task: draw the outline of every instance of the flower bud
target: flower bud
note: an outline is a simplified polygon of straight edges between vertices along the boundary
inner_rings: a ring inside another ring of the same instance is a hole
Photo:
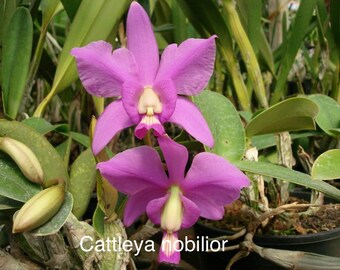
[[[181,192],[180,188],[177,186],[171,186],[170,191],[170,195],[163,209],[161,217],[161,228],[166,231],[169,232],[174,232],[179,230],[181,226],[183,214],[183,210],[182,203],[180,196]]]
[[[25,176],[32,182],[39,184],[43,184],[43,171],[39,161],[35,155],[30,148],[29,148],[24,144],[18,141],[8,137],[0,137],[0,150],[6,153],[13,159],[20,169]]]
[[[34,229],[44,224],[50,219],[58,212],[64,201],[65,193],[64,189],[65,187],[62,183],[43,190],[38,193],[25,203],[22,208],[18,211],[14,217],[13,227],[12,231],[15,233],[33,230]]]

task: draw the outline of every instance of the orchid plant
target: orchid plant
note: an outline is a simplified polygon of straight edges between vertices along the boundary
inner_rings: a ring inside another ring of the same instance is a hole
[[[156,151],[151,146],[143,146],[128,150],[118,154],[108,161],[100,162],[97,166],[101,174],[105,178],[119,191],[127,195],[128,199],[124,212],[124,224],[129,227],[145,210],[152,223],[160,225],[164,232],[163,239],[169,240],[170,244],[162,245],[158,261],[179,264],[180,254],[176,250],[177,230],[190,227],[202,216],[209,219],[221,219],[224,214],[224,206],[239,198],[241,189],[249,185],[249,180],[242,172],[223,158],[211,153],[200,153],[193,159],[191,168],[185,173],[185,168],[188,161],[188,152],[186,148],[172,140],[166,133],[163,123],[171,122],[179,125],[195,138],[210,147],[214,144],[213,136],[204,118],[196,106],[183,95],[196,95],[204,89],[212,75],[215,57],[215,36],[205,39],[188,39],[178,46],[172,43],[164,50],[160,63],[158,48],[149,18],[144,10],[137,2],[132,2],[127,17],[127,48],[120,48],[113,51],[111,45],[103,41],[98,41],[81,48],[74,48],[71,53],[76,59],[80,78],[85,88],[90,94],[102,97],[119,97],[109,105],[97,120],[92,145],[93,154],[98,154],[118,131],[136,124],[135,133],[136,138],[143,138],[149,130],[153,129],[166,163],[168,175],[164,171],[161,160]]]
[[[194,225],[236,229],[233,222],[227,222],[230,211],[242,228],[234,235],[212,240],[207,232],[202,243],[210,251],[214,251],[217,243],[229,250],[238,250],[227,269],[237,260],[254,251],[266,259],[303,269],[335,267],[340,263],[334,258],[308,253],[272,250],[265,253],[252,240],[257,233],[297,234],[312,231],[309,224],[282,229],[281,219],[294,224],[301,218],[317,215],[325,209],[335,212],[338,206],[322,205],[325,196],[340,201],[340,193],[336,179],[340,179],[340,125],[340,86],[340,26],[339,22],[340,0],[315,0],[290,2],[273,0],[137,0],[85,0],[69,1],[65,0],[9,1],[0,0],[0,263],[0,269],[56,268],[61,269],[134,269],[140,259],[154,260],[156,232],[164,232],[157,261],[176,265],[180,260],[179,246],[191,237],[191,230],[179,231]],[[308,205],[288,203],[294,185],[311,189],[311,199]],[[108,250],[103,243],[113,238],[119,247],[133,242],[133,248]],[[333,230],[335,224],[323,220],[319,230]],[[236,239],[243,242],[227,247],[225,241]],[[308,207],[297,215],[294,209]],[[197,260],[187,262],[199,268]]]

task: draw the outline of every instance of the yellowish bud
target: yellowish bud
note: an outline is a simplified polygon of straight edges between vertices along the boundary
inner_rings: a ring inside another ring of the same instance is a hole
[[[177,186],[171,186],[170,190],[169,191],[170,195],[163,209],[161,217],[161,228],[166,231],[170,233],[174,232],[179,230],[181,226],[183,215],[183,209],[182,202],[180,197],[181,191],[179,187]]]
[[[15,233],[33,230],[34,229],[44,224],[50,219],[58,212],[64,201],[65,193],[65,188],[64,184],[59,184],[45,189],[38,193],[25,203],[22,208],[18,211],[14,217],[13,227],[12,231]]]
[[[43,184],[43,171],[39,161],[35,155],[30,148],[29,148],[24,144],[14,139],[7,137],[0,137],[0,150],[6,153],[13,159],[20,169],[25,176],[32,182],[39,184]]]

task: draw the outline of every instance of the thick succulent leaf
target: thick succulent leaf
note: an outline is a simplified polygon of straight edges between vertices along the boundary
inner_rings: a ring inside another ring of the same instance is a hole
[[[209,91],[203,91],[200,95],[193,97],[194,103],[198,106],[207,122],[214,138],[215,144],[212,149],[206,148],[207,151],[218,154],[231,161],[236,161],[241,159],[244,153],[245,147],[245,136],[242,123],[238,113],[232,103],[224,96],[215,92]]]
[[[66,181],[68,180],[68,175],[67,170],[63,163],[62,159],[53,147],[47,140],[47,139],[37,132],[30,127],[24,124],[19,122],[13,121],[0,120],[0,136],[7,136],[23,143],[29,147],[34,153],[37,157],[40,163],[44,173],[44,181],[56,178],[60,178]]]
[[[22,123],[26,124],[26,125],[31,127],[36,130],[36,131],[42,135],[44,135],[52,131],[64,132],[68,132],[69,131],[69,127],[68,124],[59,124],[53,125],[44,119],[43,118],[31,117],[33,118],[28,118],[22,121]]]
[[[92,153],[91,149],[87,149],[79,155],[72,165],[71,169],[69,187],[69,191],[73,196],[74,202],[72,211],[74,215],[78,218],[82,217],[86,210],[90,201],[96,182],[96,162]]]
[[[105,213],[104,213],[99,205],[97,205],[97,206],[94,213],[93,218],[93,226],[97,233],[101,236],[105,235],[104,234],[104,225]]]
[[[42,189],[40,186],[29,181],[21,172],[19,168],[12,159],[8,156],[1,152],[0,153],[0,195],[17,201],[25,202],[28,200]]]
[[[321,181],[316,181],[312,179],[309,175],[280,166],[275,164],[264,162],[241,161],[234,163],[240,170],[253,173],[271,177],[286,181],[309,188],[319,191],[335,199],[340,200],[340,190],[329,184],[325,182]]]
[[[325,152],[318,157],[315,161],[312,168],[311,174],[313,179],[320,180],[325,180],[340,179],[340,149],[334,149]]]
[[[273,134],[262,134],[264,135],[259,135],[252,137],[252,145],[253,145],[259,150],[261,150],[271,147],[278,145],[276,144],[275,135]],[[308,132],[304,132],[294,133],[290,134],[292,140],[296,139],[309,137],[314,136],[321,135],[321,133],[319,132],[313,131],[315,132],[312,131]]]
[[[246,133],[247,137],[251,137],[255,135],[265,134],[270,133],[274,133],[286,131],[293,131],[315,129],[314,119],[318,113],[318,106],[313,102],[306,98],[300,97],[294,97],[281,102],[265,110],[258,114],[250,121],[246,127]]]
[[[333,129],[337,129],[340,128],[340,105],[333,99],[325,95],[317,94],[313,95],[310,95],[309,98],[310,99],[318,105],[319,109],[319,113],[316,118],[316,122],[321,129],[329,135],[332,136],[337,136],[338,133]]]

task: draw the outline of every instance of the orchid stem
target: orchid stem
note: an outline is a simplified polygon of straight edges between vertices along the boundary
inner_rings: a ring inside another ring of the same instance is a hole
[[[152,146],[151,147],[153,146],[150,133],[150,129],[145,136],[144,139],[144,144],[148,146]]]

